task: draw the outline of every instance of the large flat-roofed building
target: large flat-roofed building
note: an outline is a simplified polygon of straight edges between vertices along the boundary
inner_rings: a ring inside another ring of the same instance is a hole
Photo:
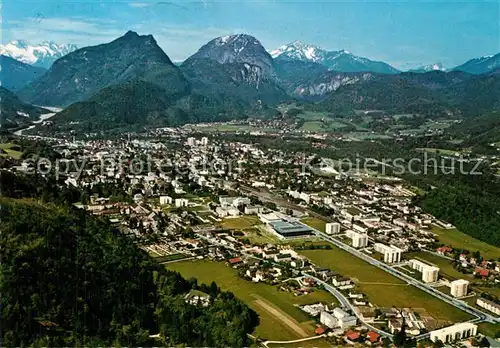
[[[338,321],[336,317],[335,317],[331,314],[325,311],[322,311],[320,315],[320,322],[324,325],[331,329],[337,326],[338,325]]]
[[[284,238],[296,238],[311,235],[313,230],[309,227],[301,223],[292,221],[293,222],[282,220],[275,220],[268,223],[268,228],[273,232],[279,236],[277,237]]]
[[[410,259],[409,263],[413,270],[414,269],[422,273],[422,281],[426,283],[436,282],[438,279],[439,272],[439,268],[427,264],[421,261],[414,259]]]
[[[458,298],[467,295],[468,289],[469,281],[461,279],[453,281],[450,284],[450,289],[451,295]]]
[[[374,250],[384,255],[384,262],[389,263],[393,263],[400,262],[401,260],[402,250],[392,245],[387,245],[380,243],[375,243],[374,246]]]
[[[491,312],[497,314],[495,315],[500,315],[500,304],[498,304],[492,301],[482,298],[478,298],[476,302],[477,305]]]
[[[327,234],[336,234],[340,233],[341,227],[339,223],[326,223],[325,229]]]
[[[477,325],[470,323],[459,323],[452,326],[430,332],[430,338],[432,342],[440,341],[444,343],[449,343],[460,340],[477,335]]]
[[[352,246],[356,248],[363,248],[367,246],[368,244],[368,235],[367,235],[350,230],[346,232],[346,236],[352,239]]]

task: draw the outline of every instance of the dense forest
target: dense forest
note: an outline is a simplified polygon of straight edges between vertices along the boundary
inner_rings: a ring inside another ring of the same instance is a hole
[[[415,203],[438,218],[449,222],[463,232],[492,245],[500,246],[500,208],[498,179],[488,172],[486,168],[482,168],[482,175],[454,175],[426,176],[410,179],[419,186],[428,189],[425,195],[415,198]]]
[[[216,284],[198,285],[195,279],[187,280],[158,264],[107,221],[97,219],[67,204],[79,196],[71,192],[55,194],[52,187],[39,180],[40,187],[36,190],[35,180],[28,180],[2,173],[2,193],[1,204],[0,217],[2,221],[0,239],[1,256],[0,271],[1,313],[0,346],[107,346],[112,345],[133,346],[172,345],[233,347],[249,345],[247,336],[258,324],[258,315],[230,293],[221,291]],[[184,297],[191,289],[199,289],[210,295],[210,305],[206,307],[185,303]]]

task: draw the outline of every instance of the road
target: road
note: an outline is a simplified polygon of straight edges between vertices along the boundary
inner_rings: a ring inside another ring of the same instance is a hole
[[[342,242],[319,230],[313,229],[316,235],[326,241],[330,242],[343,250],[348,252],[370,264],[379,268],[435,297],[456,307],[476,317],[473,321],[487,321],[491,323],[500,322],[500,318],[497,318],[447,294],[441,292],[382,262],[377,260]],[[289,208],[308,212],[311,215],[327,221],[331,221],[331,219],[320,215],[308,209],[286,201],[282,198],[273,198],[273,195],[267,192],[258,191],[250,187],[244,186],[242,188],[247,191],[263,200],[272,202]]]
[[[313,276],[306,273],[302,273],[307,277],[312,278],[319,284],[323,285],[324,288],[339,300],[341,304],[345,309],[349,309],[358,319],[363,325],[367,327],[371,330],[378,333],[379,335],[391,338],[392,340],[393,335],[377,328],[366,322],[362,316],[357,312],[355,306],[353,306],[345,296],[331,285]]]
[[[445,294],[437,290],[386,264],[371,257],[348,245],[343,243],[336,239],[318,230],[314,230],[316,235],[329,242],[335,245],[341,249],[348,252],[370,264],[375,266],[408,283],[409,284],[418,288],[438,298],[443,301],[448,303],[474,316],[482,321],[487,321],[493,323],[495,323],[498,319],[473,307],[462,301],[455,298],[450,295]]]

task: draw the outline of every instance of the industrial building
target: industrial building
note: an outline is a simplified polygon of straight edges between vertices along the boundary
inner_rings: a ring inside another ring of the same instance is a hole
[[[384,255],[384,262],[389,263],[393,263],[400,262],[401,260],[402,250],[392,245],[389,246],[381,243],[375,243],[374,246],[374,250]]]
[[[500,304],[498,304],[492,301],[482,298],[478,298],[476,302],[477,305],[497,315],[500,315]]]
[[[459,323],[452,326],[430,332],[430,337],[431,341],[435,342],[439,340],[444,343],[449,343],[460,340],[477,335],[477,325],[470,323]]]
[[[346,231],[346,236],[352,239],[352,246],[356,248],[363,248],[367,246],[368,244],[368,236],[369,235],[360,233],[350,230]]]
[[[429,265],[421,261],[414,259],[409,260],[409,265],[414,269],[422,273],[422,281],[426,283],[430,283],[435,282],[438,280],[439,270],[439,268],[434,266]]]
[[[270,231],[275,234],[280,238],[298,238],[306,236],[313,234],[312,228],[310,227],[295,221],[275,220],[267,222],[267,226]]]
[[[461,279],[457,280],[450,282],[451,295],[458,298],[467,295],[468,289],[469,281]]]
[[[341,229],[340,223],[326,223],[325,229],[326,227],[326,233],[329,234],[336,234],[340,233],[340,229]]]

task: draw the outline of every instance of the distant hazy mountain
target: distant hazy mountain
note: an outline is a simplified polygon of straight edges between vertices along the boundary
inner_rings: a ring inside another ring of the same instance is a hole
[[[500,53],[490,56],[484,56],[479,58],[475,58],[468,61],[463,64],[456,67],[452,70],[457,70],[466,72],[474,74],[481,74],[490,72],[500,68]]]
[[[51,41],[43,41],[39,44],[31,44],[22,40],[10,41],[5,45],[0,45],[0,54],[13,58],[24,63],[36,66],[48,68],[55,60],[67,54],[76,50],[78,46],[71,44],[57,44]]]
[[[29,83],[42,75],[46,70],[46,69],[29,65],[7,56],[1,55],[0,58],[1,71],[0,74],[0,79],[2,86],[10,90],[17,90],[23,87]]]
[[[324,65],[329,69],[341,72],[371,72],[387,74],[394,74],[400,71],[386,63],[378,61],[373,61],[369,59],[357,56],[345,50],[335,51],[328,51],[316,46],[300,42],[301,41],[295,41],[289,44],[284,45],[275,50],[271,51],[271,56],[278,60],[297,60],[318,63]]]
[[[18,92],[21,99],[34,104],[53,106],[64,106],[79,101],[85,100],[103,88],[133,80],[139,78],[156,84],[165,89],[166,93],[177,95],[185,93],[189,87],[187,82],[179,70],[157,44],[152,35],[142,36],[130,31],[123,36],[109,43],[79,49],[57,60],[43,76]]]
[[[246,63],[259,68],[262,77],[271,78],[276,76],[275,66],[272,58],[270,55],[256,38],[252,36],[244,34],[233,35],[215,38],[203,46],[194,54],[188,60],[203,58],[207,58],[215,61],[221,64],[232,63]]]
[[[433,63],[435,64],[431,64],[423,66],[413,69],[408,70],[408,72],[412,72],[423,73],[433,71],[446,71],[446,68],[440,63]]]

